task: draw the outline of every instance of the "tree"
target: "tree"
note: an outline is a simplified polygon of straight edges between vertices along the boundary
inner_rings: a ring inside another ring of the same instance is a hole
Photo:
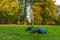
[[[57,17],[56,10],[56,6],[53,0],[38,0],[34,1],[34,6],[32,6],[32,8],[34,16],[34,24],[47,24],[45,25],[50,24],[55,24],[56,18]]]
[[[14,19],[15,15],[18,13],[20,8],[19,4],[16,3],[16,0],[0,0],[0,7],[1,11],[0,9],[1,14],[1,18],[4,18],[4,19],[2,19],[0,19],[4,21],[4,20],[5,19],[6,24],[7,23],[8,23],[13,20],[10,19],[10,18]]]
[[[57,5],[57,23],[56,21],[57,25],[60,25],[60,5]]]

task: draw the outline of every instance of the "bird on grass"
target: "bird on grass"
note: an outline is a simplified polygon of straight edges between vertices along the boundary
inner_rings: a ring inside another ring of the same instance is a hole
[[[35,33],[42,34],[46,34],[47,31],[43,28],[36,28],[30,33]]]
[[[35,26],[31,25],[25,30],[27,31],[31,31],[34,27]]]

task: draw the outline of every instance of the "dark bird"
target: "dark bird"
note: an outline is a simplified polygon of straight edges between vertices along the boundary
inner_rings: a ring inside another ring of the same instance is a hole
[[[31,25],[25,30],[27,31],[31,31],[34,27],[35,26]]]
[[[35,33],[42,34],[46,34],[47,31],[43,28],[36,28],[30,33]]]

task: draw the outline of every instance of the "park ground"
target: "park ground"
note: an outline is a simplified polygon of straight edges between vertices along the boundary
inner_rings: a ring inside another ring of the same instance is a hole
[[[39,26],[40,27],[42,27],[46,29],[47,31],[48,32],[44,35],[39,35],[35,33],[35,34],[30,33],[30,31],[28,32],[25,31],[27,27],[26,25],[21,26],[23,25],[20,26],[19,24],[19,26],[15,25],[10,25],[12,26],[6,25],[1,25],[0,28],[0,40],[60,40],[60,26],[57,25],[53,26],[49,25],[49,26],[42,25],[44,26]],[[38,26],[33,27],[35,28],[38,27]]]

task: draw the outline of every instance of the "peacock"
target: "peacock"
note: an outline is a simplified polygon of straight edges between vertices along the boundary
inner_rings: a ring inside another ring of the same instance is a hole
[[[42,28],[36,28],[30,33],[35,33],[42,34],[46,34],[47,30],[46,32],[46,29]]]
[[[27,31],[31,31],[34,27],[35,26],[31,25],[25,30]]]

